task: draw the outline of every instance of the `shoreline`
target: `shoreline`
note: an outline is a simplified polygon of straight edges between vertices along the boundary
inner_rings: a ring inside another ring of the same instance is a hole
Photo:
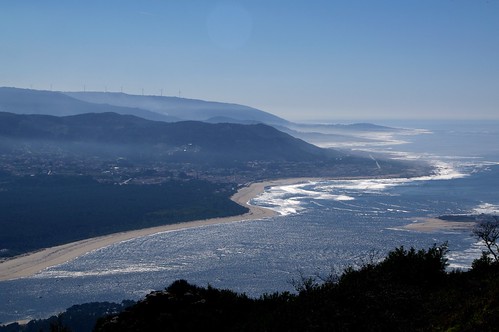
[[[185,222],[116,233],[82,240],[53,247],[43,249],[0,262],[0,281],[12,280],[31,276],[47,268],[67,262],[92,251],[117,243],[137,238],[164,232],[174,231],[210,225],[229,223],[240,221],[265,219],[278,215],[276,211],[266,208],[248,204],[250,200],[264,192],[266,187],[275,186],[297,184],[310,181],[316,181],[321,179],[315,178],[288,178],[290,179],[272,180],[252,183],[239,189],[230,199],[239,204],[250,209],[247,213],[241,215],[189,221]]]

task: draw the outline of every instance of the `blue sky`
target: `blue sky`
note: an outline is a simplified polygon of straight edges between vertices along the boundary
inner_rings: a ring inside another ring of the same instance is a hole
[[[212,1],[208,0],[58,0],[0,0],[0,85],[49,90],[121,91],[132,94],[179,95],[183,97],[239,103],[259,108],[291,120],[353,120],[426,118],[499,119],[499,0],[293,0]]]

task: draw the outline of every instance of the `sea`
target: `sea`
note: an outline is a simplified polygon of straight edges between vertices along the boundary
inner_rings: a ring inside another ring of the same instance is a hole
[[[15,280],[0,282],[0,322],[45,318],[63,311],[72,305],[93,302],[120,302],[126,299],[139,300],[151,291],[163,289],[177,279],[184,279],[193,284],[228,289],[256,297],[269,293],[288,291],[295,292],[296,283],[305,278],[313,278],[319,281],[332,275],[339,275],[348,266],[357,266],[381,259],[389,251],[397,247],[426,249],[434,245],[448,244],[449,269],[468,269],[474,259],[479,257],[483,248],[469,230],[438,230],[427,233],[403,228],[424,218],[453,214],[499,214],[499,121],[432,121],[428,122],[392,122],[383,124],[411,129],[401,133],[392,134],[380,133],[377,143],[347,142],[332,146],[338,148],[351,148],[370,153],[377,159],[380,153],[391,158],[429,162],[435,166],[435,174],[416,178],[385,179],[324,180],[268,188],[249,203],[275,209],[280,215],[262,220],[244,221],[161,233],[126,241],[93,251],[66,263],[46,269],[33,276]]]

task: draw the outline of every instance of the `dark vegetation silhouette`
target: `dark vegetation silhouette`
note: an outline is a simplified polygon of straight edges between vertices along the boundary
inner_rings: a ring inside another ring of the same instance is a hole
[[[473,235],[483,242],[487,249],[487,250],[483,252],[480,261],[482,263],[490,264],[493,263],[499,263],[499,217],[493,216],[487,220],[481,222],[476,225],[473,230]]]
[[[163,291],[151,293],[143,300],[119,314],[99,320],[95,331],[194,331],[203,330],[226,331],[467,331],[497,331],[499,320],[499,270],[494,263],[478,270],[446,272],[446,260],[447,245],[443,244],[424,250],[397,248],[389,253],[385,259],[379,262],[367,262],[359,268],[348,268],[339,276],[331,276],[320,282],[305,277],[297,286],[297,295],[287,292],[264,295],[256,300],[230,291],[192,285],[184,280],[176,281]]]
[[[118,313],[136,303],[133,301],[123,301],[122,303],[96,302],[72,306],[62,313],[53,316],[47,319],[39,319],[30,321],[27,325],[22,325],[15,323],[5,326],[0,326],[0,332],[35,332],[45,331],[56,332],[87,332],[92,331],[98,318],[100,317]]]
[[[102,314],[102,304],[92,304],[101,310],[99,315],[92,313],[91,304],[84,311],[78,305],[51,319],[32,322],[26,326],[44,331],[56,330],[84,331],[79,324],[97,321],[94,331],[102,332],[115,331],[348,331],[496,331],[499,323],[499,267],[496,262],[482,263],[467,271],[446,271],[446,243],[426,250],[400,247],[393,250],[382,260],[377,262],[369,260],[358,268],[348,267],[339,275],[331,275],[320,280],[303,276],[295,282],[296,293],[286,292],[266,294],[257,299],[228,290],[193,285],[184,280],[177,280],[164,290],[152,292],[142,300],[134,304],[130,302],[120,308],[110,308]],[[11,331],[35,331],[16,324],[0,328],[0,332]]]
[[[2,252],[0,256],[12,256],[42,248],[112,233],[206,218],[221,217],[245,213],[248,209],[228,199],[236,191],[231,185],[192,179],[183,181],[170,181],[157,185],[119,185],[100,183],[88,176],[69,176],[56,175],[52,176],[20,177],[8,177],[2,185],[0,192],[0,218],[2,222],[2,230],[0,234],[0,242],[3,248],[9,248]]]

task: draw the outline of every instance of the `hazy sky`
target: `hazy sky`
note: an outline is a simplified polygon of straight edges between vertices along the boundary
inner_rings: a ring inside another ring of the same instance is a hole
[[[12,86],[36,89],[118,91],[134,94],[179,95],[183,97],[239,103],[259,108],[291,120],[310,119],[453,118],[499,118],[499,0],[274,0],[221,1],[201,0],[58,0],[0,0],[0,86]]]

